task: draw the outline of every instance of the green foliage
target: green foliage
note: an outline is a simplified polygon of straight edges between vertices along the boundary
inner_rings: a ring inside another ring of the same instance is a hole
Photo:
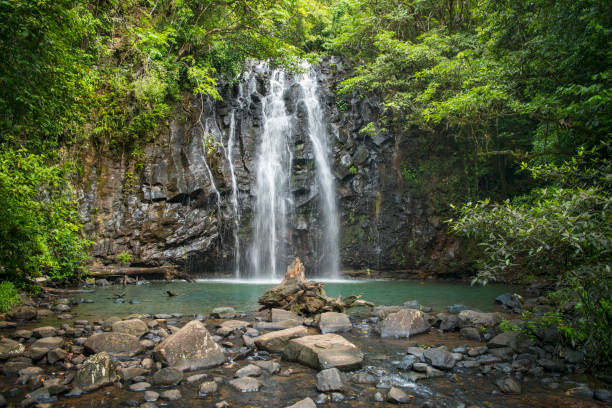
[[[129,265],[132,259],[132,255],[130,253],[124,252],[120,254],[119,255],[119,259],[122,265]]]
[[[610,364],[612,355],[609,349],[612,332],[609,323],[612,313],[612,249],[612,200],[610,193],[612,168],[609,161],[610,145],[604,144],[587,152],[581,149],[575,157],[562,165],[548,164],[527,168],[537,180],[544,179],[546,187],[534,189],[529,196],[519,197],[500,204],[492,204],[488,200],[464,205],[457,220],[452,222],[451,229],[457,233],[477,240],[483,249],[479,272],[474,281],[484,283],[510,277],[521,279],[535,277],[555,280],[560,287],[556,294],[559,306],[573,304],[562,317],[559,326],[573,344],[585,347],[593,364]]]
[[[355,175],[357,172],[357,168],[355,166],[351,166],[349,169],[350,174]]]
[[[54,280],[77,279],[83,272],[82,263],[87,257],[87,248],[91,243],[81,237],[78,216],[78,206],[68,179],[71,173],[70,166],[48,165],[43,156],[31,154],[24,150],[1,149],[0,154],[0,217],[4,220],[0,227],[0,268],[4,278],[16,283],[21,286],[29,284],[31,278],[43,274]]]
[[[20,304],[22,300],[19,295],[18,291],[15,287],[12,282],[4,281],[0,283],[0,313],[4,313],[9,311],[13,306]]]

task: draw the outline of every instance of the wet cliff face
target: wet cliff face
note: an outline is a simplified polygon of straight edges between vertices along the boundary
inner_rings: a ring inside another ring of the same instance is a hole
[[[156,266],[166,264],[179,264],[194,275],[233,274],[238,254],[241,270],[248,270],[254,216],[257,146],[262,130],[262,101],[270,85],[270,69],[249,74],[250,85],[236,84],[223,90],[223,101],[214,103],[195,96],[181,107],[180,112],[158,139],[146,147],[138,160],[122,160],[90,150],[85,163],[85,176],[81,183],[82,218],[85,232],[97,243],[92,253],[96,263],[117,263],[119,253],[132,254],[132,264]],[[416,137],[378,128],[376,121],[383,109],[377,101],[356,94],[338,100],[334,88],[350,71],[340,60],[326,59],[317,70],[321,103],[326,117],[340,223],[340,255],[343,268],[375,277],[378,271],[391,271],[389,276],[405,277],[401,272],[431,274],[444,272],[446,264],[457,261],[460,256],[460,245],[446,233],[440,213],[442,203],[435,203],[417,187],[406,182],[405,164],[420,145]],[[298,85],[288,87],[283,96],[287,111],[296,123],[292,133],[291,188],[294,210],[288,223],[286,259],[300,255],[308,270],[317,270],[323,243],[319,192],[314,183],[315,175],[313,146],[307,135],[306,110]],[[228,143],[233,130],[232,149]],[[236,240],[241,250],[236,253]],[[238,221],[235,203],[240,215]]]

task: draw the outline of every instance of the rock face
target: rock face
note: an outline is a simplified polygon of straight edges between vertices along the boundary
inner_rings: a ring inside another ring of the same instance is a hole
[[[215,271],[230,270],[234,260],[234,244],[231,232],[235,225],[232,210],[232,173],[227,153],[231,128],[235,143],[232,162],[238,189],[237,201],[242,215],[240,225],[242,271],[246,269],[251,238],[249,234],[254,206],[257,146],[262,130],[262,100],[270,88],[270,69],[251,70],[247,73],[253,85],[239,96],[236,84],[219,90],[224,100],[215,102],[194,97],[182,101],[182,110],[166,128],[160,128],[156,140],[143,147],[138,166],[132,161],[118,159],[108,152],[99,152],[91,145],[85,158],[79,192],[84,230],[96,244],[93,253],[96,261],[104,264],[116,262],[118,254],[128,252],[139,265],[156,266],[168,263],[184,267],[189,271]],[[323,113],[328,123],[328,135],[334,180],[338,194],[338,209],[341,222],[341,262],[347,268],[361,270],[375,265],[378,270],[417,270],[458,260],[461,249],[457,240],[447,234],[440,212],[447,204],[432,205],[433,200],[418,186],[405,181],[403,171],[420,177],[417,164],[410,166],[427,144],[419,134],[404,134],[381,128],[376,122],[385,108],[380,101],[356,93],[339,99],[335,93],[336,85],[350,74],[352,68],[338,58],[326,58],[317,69]],[[289,145],[294,146],[291,192],[295,207],[295,218],[288,226],[291,245],[287,261],[299,254],[309,271],[317,271],[322,240],[321,220],[315,183],[314,146],[307,133],[306,111],[299,91],[289,83],[284,100],[286,109],[295,125]],[[454,146],[440,144],[437,153],[442,163],[452,154]],[[213,134],[214,147],[209,151],[201,139],[204,134]],[[455,168],[448,168],[447,174],[463,174]],[[446,187],[445,174],[435,181]]]
[[[85,343],[85,347],[95,353],[105,352],[114,356],[131,357],[144,351],[144,347],[139,343],[139,338],[130,334],[115,332],[104,332],[95,334],[88,338]]]
[[[430,329],[430,325],[421,311],[413,309],[403,309],[397,312],[389,314],[379,325],[378,328],[381,337],[394,337],[398,338],[407,337],[422,333]]]
[[[336,367],[341,370],[351,370],[360,368],[363,362],[363,355],[357,347],[338,334],[331,334],[315,335],[302,337],[290,340],[283,353],[284,357],[291,361],[297,361],[307,366],[317,369],[325,369]]]
[[[225,362],[225,357],[222,349],[214,340],[204,325],[196,319],[187,324],[177,332],[169,336],[154,348],[154,354],[156,359],[167,365],[178,369],[182,371],[186,371],[208,368],[219,365]]]
[[[107,353],[102,352],[94,355],[87,359],[77,373],[74,380],[75,386],[85,392],[92,391],[115,381],[117,378],[115,366],[110,357]]]

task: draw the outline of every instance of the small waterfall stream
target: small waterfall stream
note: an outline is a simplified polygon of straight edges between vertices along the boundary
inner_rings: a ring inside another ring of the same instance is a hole
[[[313,145],[317,182],[316,186],[319,190],[322,216],[322,227],[323,239],[319,246],[320,266],[319,275],[326,278],[339,278],[339,223],[337,211],[334,177],[331,170],[330,161],[330,153],[328,145],[328,135],[325,117],[317,92],[318,88],[316,72],[310,68],[308,73],[301,76],[299,83],[304,95],[303,99],[308,113],[308,135]]]

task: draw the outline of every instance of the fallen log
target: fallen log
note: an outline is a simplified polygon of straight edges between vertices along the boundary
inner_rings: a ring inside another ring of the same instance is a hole
[[[167,265],[169,266],[151,267],[134,267],[112,266],[90,266],[88,269],[90,273],[89,276],[95,278],[108,277],[125,276],[123,277],[134,275],[138,276],[157,275],[164,275],[165,280],[183,279],[193,283],[193,279],[187,274],[178,270],[176,266]]]
[[[362,295],[352,295],[345,298],[340,297],[334,298],[327,296],[323,288],[323,283],[305,280],[305,267],[297,257],[287,269],[285,276],[282,282],[275,287],[265,292],[261,296],[258,301],[261,306],[260,310],[276,308],[292,311],[300,315],[309,316],[330,311],[340,312],[344,313],[348,308],[359,306],[365,306],[374,307],[374,304],[360,299]]]
[[[75,294],[92,293],[94,292],[94,290],[84,289],[63,289],[47,287],[42,287],[43,292],[47,293],[65,295]]]

